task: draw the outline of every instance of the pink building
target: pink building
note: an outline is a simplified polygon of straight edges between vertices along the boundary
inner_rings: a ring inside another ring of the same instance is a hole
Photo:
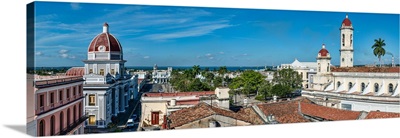
[[[84,81],[82,76],[44,76],[28,75],[27,92],[27,134],[34,136],[48,136],[63,135],[84,134],[84,123],[87,117],[84,113],[84,109],[83,102],[84,98],[82,86]]]

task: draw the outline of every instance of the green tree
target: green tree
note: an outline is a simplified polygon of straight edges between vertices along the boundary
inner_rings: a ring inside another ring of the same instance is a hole
[[[272,86],[271,90],[270,95],[275,95],[281,97],[285,97],[286,95],[291,93],[291,88],[288,86],[286,86],[281,84],[277,84],[273,86]]]
[[[213,83],[214,87],[218,87],[222,86],[223,78],[220,76],[216,76],[213,81]]]
[[[198,65],[194,65],[192,68],[193,74],[196,75],[200,74],[200,66]]]
[[[229,88],[232,89],[241,89],[242,94],[245,94],[246,96],[250,96],[250,94],[252,94],[256,93],[261,84],[265,81],[265,76],[264,76],[258,72],[256,72],[252,70],[246,70],[239,76],[233,79],[232,83],[230,83]]]
[[[264,100],[267,98],[265,97],[270,97],[274,95],[271,93],[272,85],[270,82],[266,81],[265,82],[261,84],[259,89],[258,90],[258,95]]]
[[[220,67],[219,67],[218,71],[219,75],[223,76],[224,74],[228,72],[228,71],[226,66],[222,66]]]
[[[377,57],[378,57],[380,63],[380,67],[382,66],[381,61],[381,56],[384,56],[386,52],[384,48],[385,45],[386,47],[386,45],[383,39],[380,38],[378,39],[373,40],[376,42],[372,45],[371,49],[372,47],[373,49],[373,54]]]
[[[274,74],[273,82],[277,84],[278,84],[289,87],[290,89],[290,91],[301,88],[302,79],[298,72],[293,70],[294,69],[288,68],[290,69],[284,69],[276,71]]]

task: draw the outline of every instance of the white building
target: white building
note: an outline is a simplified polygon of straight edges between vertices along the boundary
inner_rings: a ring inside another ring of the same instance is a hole
[[[353,30],[352,25],[347,15],[343,21],[340,29],[341,33],[341,44],[340,49],[341,53],[340,58],[340,67],[334,67],[330,65],[331,58],[329,53],[325,46],[320,50],[317,56],[318,69],[316,75],[312,78],[308,78],[310,86],[302,91],[302,95],[308,97],[312,98],[322,105],[344,109],[358,111],[375,111],[377,110],[387,112],[395,112],[400,113],[400,91],[398,86],[400,83],[400,78],[399,67],[353,67]]]
[[[277,67],[277,70],[287,69],[289,68],[295,70],[293,71],[297,71],[302,78],[303,82],[302,83],[302,87],[304,88],[308,88],[309,86],[309,78],[313,78],[317,71],[318,62],[301,62],[296,59],[290,64],[281,64],[281,65]]]
[[[157,65],[155,64],[153,68],[152,78],[154,83],[168,83],[170,80],[171,75],[172,71],[172,67],[168,67],[168,69],[166,70],[159,70]]]
[[[137,92],[134,87],[137,83],[137,79],[128,74],[125,70],[124,63],[127,61],[123,59],[123,54],[122,47],[118,40],[109,31],[109,27],[106,22],[103,26],[103,32],[97,35],[90,43],[88,49],[88,55],[87,60],[82,60],[85,64],[84,69],[84,75],[83,77],[85,81],[83,87],[83,93],[87,96],[84,102],[85,108],[85,112],[90,116],[87,122],[87,127],[92,127],[105,128],[111,121],[111,117],[119,114],[125,112],[125,108],[129,106],[129,101],[133,98],[134,92]]]

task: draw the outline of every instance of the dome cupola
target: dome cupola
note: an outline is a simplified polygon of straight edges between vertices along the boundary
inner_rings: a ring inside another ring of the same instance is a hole
[[[109,33],[109,25],[106,23],[104,23],[103,28],[103,32],[99,34],[93,39],[89,45],[88,52],[122,52],[122,48],[117,38],[113,36],[113,35]]]

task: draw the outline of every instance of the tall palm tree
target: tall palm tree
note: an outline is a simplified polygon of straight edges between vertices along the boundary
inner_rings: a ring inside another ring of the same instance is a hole
[[[200,66],[199,65],[195,65],[191,68],[193,69],[193,73],[196,75],[198,75],[200,72]]]
[[[380,63],[380,67],[382,66],[381,61],[381,56],[384,56],[386,52],[384,48],[382,48],[386,45],[383,39],[379,38],[380,39],[376,39],[374,40],[375,42],[371,48],[375,49],[373,51],[374,55],[378,57]]]

